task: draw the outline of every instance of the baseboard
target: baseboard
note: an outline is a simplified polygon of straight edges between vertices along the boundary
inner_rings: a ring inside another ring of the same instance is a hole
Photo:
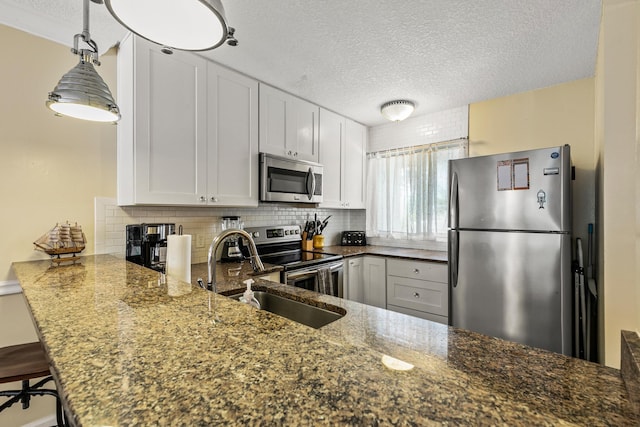
[[[5,295],[20,293],[22,292],[22,289],[18,281],[14,280],[10,281],[0,281],[0,296]]]
[[[55,414],[44,417],[24,425],[21,427],[48,427],[57,425],[57,419]]]

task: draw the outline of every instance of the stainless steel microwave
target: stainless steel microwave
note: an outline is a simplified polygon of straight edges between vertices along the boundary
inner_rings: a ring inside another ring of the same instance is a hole
[[[319,203],[323,201],[322,187],[323,177],[323,166],[317,163],[272,155],[265,153],[260,153],[259,157],[260,169],[260,200],[274,202]]]

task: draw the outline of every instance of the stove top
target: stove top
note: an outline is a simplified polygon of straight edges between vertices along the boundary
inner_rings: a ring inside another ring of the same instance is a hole
[[[298,269],[317,264],[327,263],[343,259],[341,255],[306,251],[301,251],[301,243],[302,239],[300,226],[294,225],[288,225],[286,226],[249,227],[245,229],[253,238],[262,261],[271,264],[283,266],[285,270]]]
[[[264,262],[276,265],[281,265],[287,270],[299,268],[317,264],[326,263],[341,260],[343,256],[334,254],[320,253],[304,251],[299,250],[294,252],[281,254],[261,255],[261,260]]]

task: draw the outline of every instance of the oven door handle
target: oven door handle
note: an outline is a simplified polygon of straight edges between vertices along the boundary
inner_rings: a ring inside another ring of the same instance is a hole
[[[307,271],[309,270],[297,273],[291,273],[287,274],[287,281],[292,280],[297,280],[309,278],[317,276],[317,270],[315,270]]]
[[[314,268],[312,269],[308,269],[295,273],[295,272],[287,274],[287,280],[292,279],[296,279],[312,277],[317,275],[320,268]],[[343,268],[343,262],[338,262],[340,263],[335,263],[327,266],[332,273]]]

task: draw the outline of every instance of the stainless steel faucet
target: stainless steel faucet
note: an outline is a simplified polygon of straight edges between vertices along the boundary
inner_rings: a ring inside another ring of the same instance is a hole
[[[264,266],[258,254],[254,240],[248,232],[240,229],[228,229],[223,231],[213,239],[208,252],[208,278],[206,287],[200,277],[197,281],[201,288],[214,292],[217,292],[216,280],[216,253],[219,245],[228,237],[235,235],[239,235],[248,241],[250,254],[250,262],[254,271],[259,272],[265,271]]]

